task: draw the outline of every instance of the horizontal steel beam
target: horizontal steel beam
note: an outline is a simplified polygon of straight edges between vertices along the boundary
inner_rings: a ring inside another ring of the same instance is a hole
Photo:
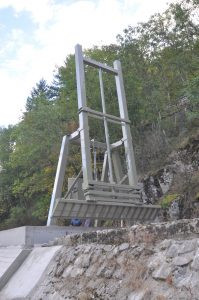
[[[130,124],[130,120],[128,119],[126,119],[115,116],[105,113],[104,113],[97,111],[94,110],[89,108],[90,107],[82,107],[79,111],[79,113],[84,112],[88,113],[89,116],[93,117],[97,117],[103,120],[105,117],[107,120],[107,121],[115,123],[120,124],[123,122],[123,123],[127,123]]]
[[[90,190],[86,192],[85,191],[85,195],[101,196],[101,197],[105,196],[106,197],[112,197],[119,198],[124,199],[122,198],[132,199],[139,198],[140,200],[140,193],[135,194],[134,192],[134,194],[126,193],[104,191],[94,190]]]
[[[88,185],[101,187],[102,188],[108,188],[113,187],[120,190],[128,190],[130,193],[130,191],[134,191],[139,190],[139,187],[135,186],[135,187],[133,186],[121,184],[113,183],[98,181],[96,181],[92,180],[88,182]]]
[[[90,145],[95,148],[100,149],[106,150],[106,144],[102,142],[97,141],[95,140],[94,142],[93,138],[91,141],[90,139]],[[72,141],[72,144],[80,145],[80,139],[75,139],[77,140]]]
[[[94,60],[89,58],[83,57],[83,60],[86,65],[89,65],[93,67],[101,69],[106,72],[109,73],[116,75],[118,75],[118,71],[112,67],[108,66],[107,65]]]
[[[114,150],[115,150],[123,145],[123,140],[122,139],[116,142],[111,144],[111,149]]]
[[[92,197],[92,200],[87,200],[85,201],[89,203],[93,203],[100,204],[102,202],[113,203],[117,204],[118,203],[122,203],[124,205],[127,203],[137,205],[139,206],[143,204],[140,202],[140,198],[138,197],[133,199],[127,198],[112,198],[108,196],[107,197],[103,195],[102,196],[98,195],[100,196],[96,196],[92,195],[94,196],[89,196]]]
[[[92,139],[91,141],[90,139],[90,142],[91,146],[95,148],[100,149],[106,150],[107,149],[106,144],[107,143],[100,142]],[[120,140],[116,142],[111,144],[111,150],[115,150],[122,146],[124,141]],[[80,138],[76,138],[78,139],[73,139],[71,140],[72,144],[80,145]]]
[[[69,140],[72,141],[73,141],[79,138],[80,136],[80,129],[77,130],[71,134],[69,135],[67,136],[69,136]]]

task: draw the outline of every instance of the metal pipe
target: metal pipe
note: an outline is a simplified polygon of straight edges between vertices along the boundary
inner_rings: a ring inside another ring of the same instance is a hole
[[[113,172],[111,156],[111,150],[109,134],[108,127],[107,119],[105,115],[103,117],[104,122],[105,134],[105,135],[107,147],[108,160],[109,170],[109,174],[110,182],[113,183],[114,181],[113,176]],[[100,67],[99,72],[100,90],[101,94],[102,108],[103,114],[106,114],[105,99],[104,93],[104,89],[102,77],[102,71]]]
[[[66,199],[72,191],[80,176],[82,176],[82,173],[83,175],[82,169],[81,169],[74,181],[69,189],[65,195],[64,194],[64,199]]]
[[[93,163],[94,167],[93,165],[94,180],[98,181],[97,180],[97,155],[95,145],[95,141],[93,138]]]

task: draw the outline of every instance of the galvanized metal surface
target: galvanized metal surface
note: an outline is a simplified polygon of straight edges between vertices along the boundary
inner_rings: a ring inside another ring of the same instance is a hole
[[[110,183],[113,183],[114,181],[113,176],[113,172],[112,161],[111,152],[110,139],[108,126],[106,114],[106,108],[105,101],[104,88],[102,76],[102,71],[103,70],[99,69],[99,77],[100,85],[101,99],[102,103],[103,119],[104,121],[105,137],[107,147],[108,163],[109,167],[109,171]]]
[[[136,169],[134,153],[133,148],[131,132],[129,123],[128,122],[124,122],[123,124],[122,122],[122,128],[124,144],[127,163],[128,168],[127,169],[128,173],[129,185],[136,187],[137,183],[137,173]],[[120,61],[115,61],[114,63],[114,67],[118,72],[118,76],[115,76],[116,86],[117,90],[119,107],[120,113],[120,117],[128,120],[128,112],[127,108],[126,99],[123,81],[122,70]]]
[[[52,193],[49,211],[48,215],[47,226],[51,225],[51,220],[53,209],[55,205],[55,201],[56,199],[61,197],[63,184],[65,171],[66,170],[67,162],[68,151],[69,149],[68,145],[69,141],[69,137],[68,136],[64,136],[62,142],[59,159],[57,169],[56,174],[53,191]]]
[[[107,201],[94,202],[89,202],[84,200],[70,199],[65,199],[61,198],[63,199],[58,199],[53,212],[53,216],[56,217],[68,219],[73,218],[88,219],[115,220],[119,220],[124,219],[122,220],[143,221],[153,221],[158,215],[160,211],[160,207],[153,205],[142,205],[127,203],[119,203]]]
[[[125,219],[149,221],[154,219],[161,207],[157,206],[151,206],[145,205],[141,202],[140,189],[137,180],[137,175],[133,147],[125,94],[123,80],[121,65],[120,61],[115,61],[113,68],[104,64],[83,56],[82,47],[76,44],[75,51],[76,73],[79,117],[79,129],[70,135],[64,137],[60,154],[51,202],[47,225],[52,225],[54,221],[57,217],[70,218],[74,217],[79,218],[106,219]],[[81,146],[82,169],[70,187],[63,199],[61,194],[66,166],[69,153],[69,147],[71,143],[80,144]],[[86,94],[84,65],[88,65],[98,69],[102,111],[97,111],[88,107]],[[106,113],[106,102],[103,81],[103,72],[106,72],[115,77],[116,88],[119,107],[120,117]],[[105,136],[105,143],[90,138],[90,130],[88,122],[89,117],[103,120]],[[120,140],[110,144],[109,123],[117,124],[121,125],[122,137]],[[104,152],[104,159],[100,181],[97,175],[96,158],[96,148]],[[70,199],[77,195],[82,193],[73,193],[73,189],[80,186],[79,182],[81,174],[83,177],[81,180],[84,197],[80,199]],[[126,168],[122,167],[122,162],[119,151],[123,146],[125,154],[123,158],[123,162]],[[93,149],[93,164],[92,162],[91,149]]]

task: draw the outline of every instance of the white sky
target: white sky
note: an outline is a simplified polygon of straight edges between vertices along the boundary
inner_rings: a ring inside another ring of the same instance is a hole
[[[75,0],[0,0],[0,37],[1,41],[0,54],[0,82],[1,86],[0,95],[0,126],[5,126],[16,123],[20,120],[26,100],[32,88],[42,77],[49,82],[53,79],[53,72],[56,67],[62,65],[67,55],[74,52],[74,47],[76,43],[82,44],[84,48],[116,42],[116,35],[120,33],[129,25],[134,25],[138,22],[147,20],[153,13],[163,11],[172,0]]]

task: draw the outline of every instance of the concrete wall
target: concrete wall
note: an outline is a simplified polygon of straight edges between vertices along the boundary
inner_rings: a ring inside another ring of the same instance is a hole
[[[20,227],[8,230],[0,231],[0,247],[11,246],[15,246],[22,245],[20,246],[30,247],[36,244],[40,244],[47,243],[50,241],[52,241],[56,238],[66,236],[66,235],[75,233],[91,231],[98,229],[90,227],[88,228],[80,226],[81,227],[74,227],[70,226],[66,227],[62,226],[23,226],[25,227]]]
[[[55,239],[57,237],[65,236],[67,231],[66,228],[67,227],[55,226],[26,226],[26,233],[25,242],[26,246],[31,246],[31,245],[47,243],[48,242]]]
[[[18,245],[25,246],[29,247],[34,245],[35,244],[41,244],[46,243],[58,237],[66,235],[67,229],[67,227],[51,226],[48,227],[44,226],[23,226],[25,227],[20,227],[12,229],[0,231],[0,247],[11,246],[16,246]]]
[[[24,226],[25,227],[20,227],[12,229],[0,231],[0,248],[1,246],[20,245],[25,245],[26,243],[25,233],[26,231],[26,227]]]

